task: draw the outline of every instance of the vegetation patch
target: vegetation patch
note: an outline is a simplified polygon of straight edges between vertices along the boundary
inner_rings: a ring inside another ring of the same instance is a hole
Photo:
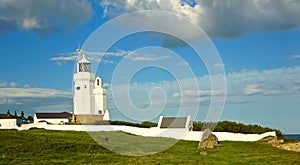
[[[254,134],[261,134],[267,132],[275,131],[277,136],[280,138],[283,138],[283,135],[281,131],[279,130],[266,127],[263,127],[259,125],[250,125],[252,124],[247,125],[240,123],[229,121],[221,121],[217,123],[210,122],[206,123],[202,122],[194,122],[193,125],[193,130],[196,131],[202,131],[204,124],[206,127],[215,126],[214,132],[231,132],[235,133]]]
[[[0,130],[0,164],[87,164],[300,164],[300,153],[278,149],[265,142],[220,142],[220,146],[213,149],[197,149],[198,142],[192,141],[179,141],[171,147],[158,153],[145,156],[128,156],[119,154],[111,151],[100,145],[91,138],[87,132],[67,131],[33,130],[27,131]],[[106,135],[99,132],[99,138],[103,138],[104,136],[118,138],[123,138],[123,145],[133,137],[127,134],[124,136],[122,132],[105,132],[113,136]],[[141,142],[147,142],[156,141],[158,138],[144,137],[139,137]],[[201,150],[207,152],[207,156],[200,155]],[[114,148],[122,150],[122,144]],[[153,142],[154,148],[160,145]],[[160,141],[166,140],[170,139],[161,138]],[[110,138],[109,140],[114,140]]]

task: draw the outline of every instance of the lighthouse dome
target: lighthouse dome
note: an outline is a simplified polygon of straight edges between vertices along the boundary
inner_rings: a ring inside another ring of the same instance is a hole
[[[90,61],[89,61],[86,59],[85,54],[83,54],[81,59],[77,62],[77,72],[90,72],[91,70],[91,65]]]
[[[79,63],[89,63],[91,62],[87,60],[85,56],[85,54],[83,54],[82,57],[78,62]]]

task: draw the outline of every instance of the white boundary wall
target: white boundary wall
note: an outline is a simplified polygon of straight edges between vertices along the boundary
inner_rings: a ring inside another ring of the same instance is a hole
[[[17,119],[0,119],[0,126],[1,124],[0,128],[12,128],[17,127]]]
[[[128,126],[110,125],[48,125],[45,123],[40,123],[36,124],[26,124],[19,127],[13,127],[19,130],[27,130],[33,127],[38,128],[43,128],[49,130],[53,130],[76,131],[121,131],[137,135],[151,137],[164,137],[192,141],[200,141],[203,132],[199,131],[188,131],[185,129],[161,129],[156,127],[148,128],[140,128]],[[276,136],[275,130],[274,132],[268,132],[261,134],[244,134],[240,133],[220,132],[212,132],[217,136],[220,142],[221,141],[257,141],[265,137],[272,136]],[[0,129],[6,129],[8,128],[0,127]]]

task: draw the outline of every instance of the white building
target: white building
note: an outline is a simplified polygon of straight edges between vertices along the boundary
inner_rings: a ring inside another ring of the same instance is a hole
[[[74,116],[70,113],[66,112],[61,112],[63,113],[35,113],[34,116],[34,123],[45,122],[52,124],[63,124],[68,123],[72,120],[72,116]]]
[[[4,127],[8,128],[13,127],[17,127],[17,119],[13,118],[6,118],[4,119],[0,119],[0,127]]]
[[[82,55],[81,59],[77,62],[77,68],[73,78],[74,86],[74,96],[73,100],[74,106],[74,111],[75,119],[77,118],[75,117],[83,118],[83,116],[88,116],[88,118],[91,118],[91,115],[97,115],[101,116],[102,121],[103,120],[109,120],[109,113],[106,107],[106,90],[103,88],[102,83],[102,79],[99,77],[95,78],[95,76],[91,71],[91,65],[90,61],[88,61],[82,51],[78,49],[77,52],[80,57],[82,53]]]

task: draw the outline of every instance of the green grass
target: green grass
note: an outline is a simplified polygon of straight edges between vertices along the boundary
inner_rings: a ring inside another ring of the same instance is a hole
[[[300,164],[300,153],[289,151],[279,150],[264,142],[220,142],[221,146],[214,149],[206,150],[210,155],[204,156],[199,155],[200,150],[197,149],[198,142],[184,141],[179,141],[169,149],[160,152],[152,155],[142,156],[129,156],[118,154],[107,149],[95,142],[86,132],[64,131],[34,130],[25,131],[5,130],[0,130],[0,164]],[[172,141],[171,139],[157,138],[148,138],[136,136],[119,132],[102,132],[95,135],[101,143],[101,138],[111,143],[111,145],[119,151],[123,151],[127,147],[133,147],[129,149],[127,154],[130,154],[130,150],[135,149],[132,145],[127,145],[134,142],[137,144],[144,142],[145,146],[144,148],[148,150],[151,146],[155,149],[166,142]],[[112,143],[118,139],[122,141],[119,146]],[[142,150],[138,152],[148,152]]]

